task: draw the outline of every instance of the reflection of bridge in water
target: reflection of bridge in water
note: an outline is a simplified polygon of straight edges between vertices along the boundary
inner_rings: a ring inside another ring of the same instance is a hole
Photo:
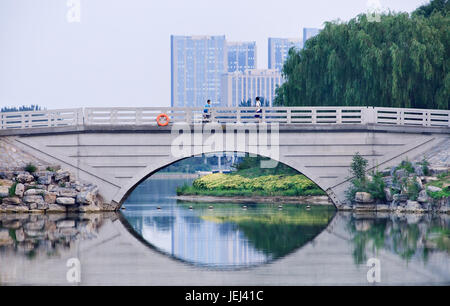
[[[254,118],[255,108],[212,108],[207,129],[222,132],[226,123],[243,132],[245,144],[237,151],[271,157],[301,172],[320,186],[337,206],[344,205],[350,165],[353,156],[357,151],[368,160],[370,169],[377,167],[382,169],[395,165],[405,158],[412,160],[450,140],[450,111],[359,107],[279,108],[264,108],[261,119]],[[0,114],[0,139],[5,139],[26,152],[52,164],[58,164],[72,171],[78,178],[98,185],[101,194],[107,203],[111,203],[116,207],[120,206],[131,191],[143,180],[158,170],[183,158],[199,154],[217,153],[213,146],[205,146],[203,141],[195,142],[203,134],[195,128],[203,121],[201,108],[88,108],[80,109]],[[266,123],[278,123],[279,140],[274,144],[277,148],[276,156],[261,150],[260,144],[255,145],[252,138],[244,132],[255,129],[261,131],[259,121]],[[179,135],[171,132],[174,126],[158,127],[155,120],[159,113],[167,113],[173,123],[180,124],[182,130],[192,132],[192,140],[186,154],[181,157],[172,155],[172,145]],[[226,144],[226,137],[224,132],[221,140]]]
[[[69,258],[78,257],[81,263],[81,285],[235,285],[367,285],[366,274],[368,269],[364,264],[356,264],[354,257],[354,233],[348,228],[356,226],[358,232],[363,234],[369,232],[371,219],[376,221],[375,215],[360,217],[356,214],[339,212],[326,229],[312,241],[294,252],[269,264],[236,271],[220,271],[197,267],[180,262],[149,248],[136,239],[126,228],[115,213],[109,214],[92,214],[88,219],[96,219],[99,223],[95,228],[95,238],[81,239],[72,242],[72,247],[60,250],[56,255],[50,256],[46,253],[37,253],[34,258],[25,258],[12,252],[4,252],[0,258],[0,279],[2,284],[52,284],[56,285],[67,284],[66,277],[67,270],[66,263]],[[366,257],[377,257],[381,263],[381,285],[430,284],[448,285],[450,281],[450,264],[446,253],[429,251],[425,262],[414,257],[408,260],[388,249],[378,249],[375,253],[369,245]],[[423,228],[430,216],[407,215],[394,217],[386,215],[387,219],[401,219],[402,224],[409,224],[413,227]],[[436,218],[448,225],[448,216],[443,215]],[[418,245],[419,250],[425,246]],[[383,214],[376,217],[383,218]]]

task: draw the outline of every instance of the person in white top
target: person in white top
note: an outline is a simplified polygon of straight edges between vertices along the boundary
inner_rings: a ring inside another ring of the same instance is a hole
[[[261,105],[262,107],[261,102],[259,97],[256,97],[256,101],[255,105],[257,108],[255,116],[255,118],[260,119],[261,119],[261,114],[262,112]]]

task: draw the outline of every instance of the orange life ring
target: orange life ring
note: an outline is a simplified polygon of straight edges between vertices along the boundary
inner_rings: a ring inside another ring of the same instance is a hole
[[[168,125],[170,120],[168,115],[163,113],[159,115],[158,115],[156,119],[158,125],[161,126],[166,126]],[[165,118],[165,122],[160,122],[160,120],[163,116]]]

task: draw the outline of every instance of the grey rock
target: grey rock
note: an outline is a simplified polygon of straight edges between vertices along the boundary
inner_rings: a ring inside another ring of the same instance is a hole
[[[70,179],[70,172],[63,170],[58,170],[55,174],[55,181],[58,182],[62,181],[66,181]]]
[[[69,188],[59,188],[58,191],[58,195],[61,197],[71,197],[76,198],[77,196],[77,191],[73,189]]]
[[[62,205],[54,204],[49,204],[48,207],[47,212],[66,212],[66,207]]]
[[[58,204],[65,205],[75,205],[75,199],[70,197],[58,197],[56,200],[57,205]]]
[[[11,205],[18,205],[22,204],[22,203],[19,197],[7,197],[9,198],[5,198],[2,200],[2,204]]]
[[[406,211],[417,212],[426,211],[423,208],[420,204],[420,203],[416,201],[412,201],[408,200],[405,209]]]
[[[397,194],[393,195],[393,197],[394,201],[402,203],[400,202],[406,202],[408,200],[408,196],[405,194]]]
[[[438,187],[434,186],[428,186],[427,189],[428,191],[433,192],[438,192],[442,191],[442,189]]]
[[[44,172],[46,173],[38,177],[37,182],[40,184],[47,185],[51,184],[52,180],[53,174],[52,172]]]
[[[391,202],[393,200],[393,196],[390,188],[384,188],[385,197],[387,201]]]
[[[373,199],[372,197],[369,193],[363,192],[357,192],[355,195],[355,201],[358,203],[373,203]]]
[[[9,187],[5,186],[0,186],[0,196],[1,198],[8,197],[9,195]]]
[[[20,197],[23,197],[25,189],[25,188],[24,184],[20,183],[19,182],[16,186],[15,194]]]
[[[94,204],[96,195],[92,192],[88,191],[84,191],[77,194],[76,200],[78,204],[89,205]]]
[[[421,176],[423,176],[424,175],[423,170],[423,169],[422,165],[418,164],[413,164],[414,171],[416,175]]]
[[[21,183],[29,183],[34,181],[34,176],[30,174],[25,174],[26,173],[22,174],[19,174],[16,178],[17,181]]]
[[[24,196],[42,195],[44,195],[45,191],[46,190],[40,189],[29,189],[24,192]]]
[[[40,195],[29,195],[31,196],[27,196],[23,197],[23,201],[26,203],[43,203],[44,201],[42,196]]]

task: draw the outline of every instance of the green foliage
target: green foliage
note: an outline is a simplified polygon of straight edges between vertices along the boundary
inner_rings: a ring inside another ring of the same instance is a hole
[[[372,198],[376,200],[384,201],[386,198],[384,191],[385,185],[383,178],[383,175],[379,172],[377,172],[373,174],[372,179],[371,181],[367,182],[367,186],[366,191],[371,194]]]
[[[186,185],[177,189],[178,194],[210,195],[215,196],[249,196],[253,195],[266,196],[295,196],[318,195],[327,195],[317,185],[303,175],[292,175],[288,176],[278,175],[273,175],[261,176],[250,178],[237,175],[222,174],[218,173],[205,176],[195,180],[191,186]]]
[[[443,173],[438,176],[438,180],[429,183],[425,186],[433,186],[438,187],[442,189],[441,191],[435,192],[427,191],[427,193],[431,198],[436,199],[440,199],[450,197],[450,173],[446,172],[448,173]]]
[[[358,180],[362,182],[365,182],[366,176],[365,178],[366,168],[369,162],[365,159],[357,152],[353,157],[351,165],[351,172],[354,177]]]
[[[411,162],[407,160],[403,160],[400,165],[396,167],[395,172],[400,169],[404,169],[409,173],[414,173],[415,171],[413,166]]]
[[[421,163],[422,167],[422,170],[425,176],[431,175],[430,174],[429,165],[430,165],[428,161],[427,161],[425,157],[424,157]]]
[[[16,188],[16,187],[18,183],[16,181],[9,189],[9,196],[11,197],[15,196]]]
[[[32,173],[36,172],[37,168],[36,166],[30,163],[26,165],[24,169],[26,169],[24,170],[30,173]]]
[[[316,36],[308,40],[304,48],[298,52],[292,48],[283,68],[283,74],[286,81],[278,90],[274,104],[286,106],[369,106],[415,108],[449,109],[450,93],[450,18],[447,1],[432,1],[430,8],[421,8],[411,16],[407,13],[392,13],[382,14],[380,22],[370,22],[364,14],[346,22],[327,22],[324,29]]]
[[[270,158],[260,157],[262,156],[252,157],[246,155],[240,162],[234,165],[236,172],[233,173],[241,176],[251,178],[260,176],[271,175],[296,175],[300,173],[292,168],[282,163],[277,163],[277,166],[273,168],[261,168],[261,162],[270,160]]]
[[[408,199],[414,201],[416,201],[419,195],[419,193],[421,189],[419,185],[416,180],[417,177],[415,175],[412,179],[408,180],[406,187],[406,194],[408,195]]]
[[[56,172],[56,170],[55,169],[51,167],[47,167],[46,170],[47,171],[52,172]]]

